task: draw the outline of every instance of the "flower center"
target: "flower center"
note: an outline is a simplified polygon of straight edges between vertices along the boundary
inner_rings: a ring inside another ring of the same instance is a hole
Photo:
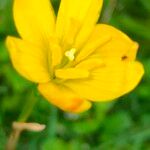
[[[75,57],[76,48],[71,48],[71,49],[65,52],[65,56],[71,61],[72,61],[76,58]]]

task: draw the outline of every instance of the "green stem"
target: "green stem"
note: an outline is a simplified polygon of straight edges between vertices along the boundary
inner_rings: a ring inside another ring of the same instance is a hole
[[[51,112],[50,116],[51,114],[48,124],[48,132],[47,130],[48,137],[53,138],[55,137],[56,131],[57,117],[57,108],[53,106],[51,106]]]
[[[35,93],[36,92],[32,91],[31,96],[26,102],[20,115],[17,121],[20,122],[26,122],[32,112],[33,109],[36,103],[38,98],[37,97],[36,95],[35,97]],[[20,135],[22,131],[23,130],[19,130],[14,128],[13,129],[7,142],[6,146],[6,150],[15,150],[19,139]]]
[[[37,101],[37,97],[35,97],[35,95],[34,90],[31,94],[31,97],[26,101],[25,106],[24,106],[22,111],[18,119],[18,122],[26,122],[26,121],[29,117],[32,112],[33,109]]]
[[[108,23],[110,20],[112,16],[117,4],[117,0],[109,0],[109,2],[107,6],[104,11],[103,15],[101,19],[101,22]]]

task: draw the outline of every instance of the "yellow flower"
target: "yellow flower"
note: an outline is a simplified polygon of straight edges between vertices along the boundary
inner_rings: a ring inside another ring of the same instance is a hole
[[[101,0],[61,0],[60,6],[57,17],[55,15],[51,3],[47,0],[14,0],[13,14],[15,23],[21,38],[17,38],[9,36],[6,41],[14,68],[25,78],[38,84],[38,89],[43,96],[50,102],[63,110],[76,113],[82,112],[89,109],[92,101],[106,101],[115,99],[127,93],[135,88],[143,76],[144,70],[142,64],[135,60],[138,47],[137,43],[133,41],[125,34],[111,26],[103,24],[96,24],[99,17],[103,1]]]

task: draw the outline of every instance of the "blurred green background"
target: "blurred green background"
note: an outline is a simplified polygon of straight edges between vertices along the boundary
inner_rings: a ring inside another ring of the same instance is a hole
[[[104,5],[102,14],[100,20],[102,22],[108,23],[118,28],[128,34],[133,39],[139,43],[140,47],[138,55],[138,59],[145,65],[145,74],[143,79],[139,86],[132,92],[116,101],[105,103],[100,103],[94,104],[92,109],[80,115],[74,115],[63,112],[52,106],[45,100],[39,96],[34,85],[21,77],[12,67],[4,42],[7,35],[17,35],[16,29],[15,29],[12,17],[12,0],[0,0],[0,150],[3,150],[7,139],[11,131],[11,125],[13,121],[17,120],[23,109],[27,109],[29,107],[25,105],[26,101],[37,101],[32,113],[27,121],[34,122],[43,123],[47,126],[45,130],[39,133],[29,132],[23,132],[19,141],[17,149],[20,150],[150,150],[150,0],[104,0]],[[60,0],[52,0],[54,6],[57,12]]]

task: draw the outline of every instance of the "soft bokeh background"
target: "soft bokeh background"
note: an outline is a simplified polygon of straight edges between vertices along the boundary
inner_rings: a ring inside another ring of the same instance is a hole
[[[13,23],[12,14],[12,0],[0,0],[0,150],[3,150],[7,139],[11,129],[11,123],[18,118],[23,109],[29,109],[29,106],[25,106],[26,101],[37,101],[32,113],[27,121],[34,122],[43,123],[47,125],[47,129],[40,133],[28,132],[24,132],[21,136],[18,147],[18,150],[90,150],[150,150],[150,0],[104,0],[105,2],[102,15],[99,21],[108,23],[120,29],[129,35],[133,39],[139,42],[140,46],[138,58],[145,65],[145,74],[143,79],[139,86],[132,92],[116,101],[109,103],[96,103],[91,110],[83,114],[79,115],[68,114],[56,109],[55,107],[50,105],[46,100],[39,96],[34,85],[21,77],[13,68],[10,62],[7,50],[4,44],[5,39],[7,35],[17,35],[17,33]],[[53,0],[54,6],[57,12],[59,4],[59,0]]]

